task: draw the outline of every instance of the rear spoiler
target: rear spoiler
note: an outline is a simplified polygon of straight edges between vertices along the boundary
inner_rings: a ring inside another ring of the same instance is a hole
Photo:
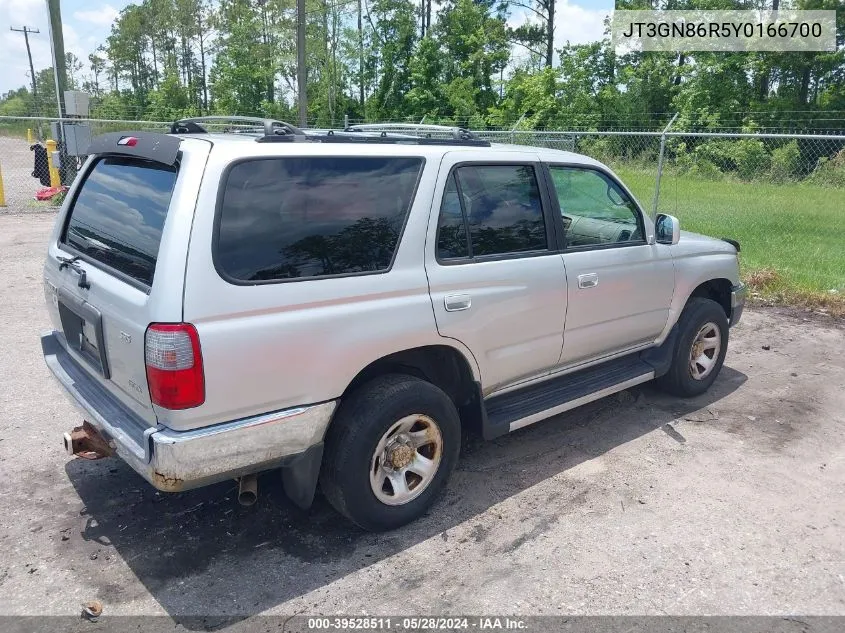
[[[171,166],[175,164],[178,155],[181,139],[161,133],[134,131],[108,133],[97,136],[90,143],[87,154],[116,154],[137,157]]]

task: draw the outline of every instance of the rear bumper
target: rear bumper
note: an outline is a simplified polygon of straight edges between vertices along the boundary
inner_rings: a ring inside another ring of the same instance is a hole
[[[730,326],[732,327],[740,321],[745,305],[747,293],[747,288],[745,284],[740,283],[732,287],[731,296],[731,309]]]
[[[315,453],[321,453],[323,437],[336,406],[336,401],[292,408],[193,430],[180,432],[161,426],[149,427],[85,371],[60,342],[56,332],[48,332],[41,336],[43,354],[48,368],[87,421],[99,431],[114,451],[136,471],[159,490],[173,492],[193,488],[260,471],[314,460]]]

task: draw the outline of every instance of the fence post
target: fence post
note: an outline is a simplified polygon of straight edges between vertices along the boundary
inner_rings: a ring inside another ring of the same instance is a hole
[[[515,131],[523,120],[527,114],[527,112],[526,112],[519,118],[513,127],[510,132],[511,140],[511,144],[515,144]]]
[[[31,128],[27,128],[27,141],[30,146],[33,142],[33,137],[32,130]]]
[[[657,175],[656,178],[655,190],[652,207],[652,218],[656,217],[664,160],[666,133],[668,132],[678,116],[678,113],[675,114],[661,133]]]
[[[0,207],[5,207],[6,205],[4,187],[2,173],[2,165],[0,165]]]

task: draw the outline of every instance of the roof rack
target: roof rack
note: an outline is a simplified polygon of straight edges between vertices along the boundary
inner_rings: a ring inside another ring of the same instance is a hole
[[[180,119],[173,122],[170,127],[170,134],[205,134],[210,131],[201,123],[218,123],[229,122],[238,124],[237,128],[225,131],[230,133],[255,136],[255,142],[306,142],[329,143],[393,144],[490,146],[489,141],[479,139],[475,134],[464,128],[435,125],[411,124],[398,124],[392,123],[351,125],[342,130],[322,129],[301,129],[283,121],[255,117],[216,115]],[[448,137],[432,137],[431,132],[448,133]],[[420,131],[429,133],[424,136],[419,135]]]
[[[377,134],[369,133],[330,130],[323,133],[314,133],[308,129],[302,137],[289,135],[261,136],[256,138],[256,142],[263,143],[288,142],[335,143],[366,144],[394,144],[443,146],[448,145],[487,147],[491,145],[489,141],[480,139],[444,138],[436,138],[397,134],[389,134],[385,131]]]
[[[428,132],[445,132],[450,134],[454,140],[476,140],[478,137],[469,129],[456,126],[449,126],[429,124],[401,123],[374,123],[372,124],[356,124],[347,126],[344,130],[346,132],[359,132],[387,130],[415,131]],[[431,138],[430,133],[426,137]]]
[[[208,122],[227,122],[251,124],[262,130],[265,136],[295,136],[304,137],[305,133],[300,129],[286,122],[258,117],[234,116],[205,116],[180,119],[171,124],[170,134],[203,134],[209,131],[199,123]],[[257,128],[256,133],[261,133]]]

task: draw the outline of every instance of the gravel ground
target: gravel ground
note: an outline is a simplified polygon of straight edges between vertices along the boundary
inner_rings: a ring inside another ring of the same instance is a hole
[[[514,613],[527,614],[845,614],[845,331],[837,323],[772,309],[749,310],[733,333],[727,363],[710,394],[686,402],[667,397],[647,386],[611,397],[489,443],[469,440],[447,494],[422,521],[385,535],[364,534],[338,518],[321,498],[307,514],[292,507],[280,492],[276,475],[261,478],[259,503],[248,509],[236,505],[233,483],[175,495],[160,495],[118,460],[69,460],[61,451],[61,434],[81,420],[52,381],[40,355],[37,333],[47,326],[40,281],[43,252],[53,215],[0,216],[0,386],[0,552],[0,614],[78,614],[81,601],[101,599],[108,614],[230,615],[242,617],[261,612],[280,614]]]
[[[0,136],[0,168],[2,172],[6,201],[8,208],[0,208],[2,212],[28,211],[34,203],[33,196],[43,185],[31,175],[33,168],[34,156],[25,138]]]

